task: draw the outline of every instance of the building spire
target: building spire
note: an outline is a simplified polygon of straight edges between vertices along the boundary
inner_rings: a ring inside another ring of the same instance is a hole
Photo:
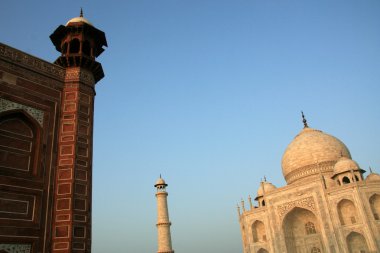
[[[304,126],[304,128],[308,128],[307,120],[305,118],[303,111],[301,111],[302,117],[303,121],[302,119]]]
[[[239,218],[241,215],[240,211],[240,207],[238,203],[237,205],[237,210]]]
[[[250,208],[251,211],[253,208],[252,200],[250,194],[248,197]]]
[[[369,166],[370,173],[373,173],[372,168]]]
[[[82,6],[80,12],[80,17],[83,17],[83,11]]]
[[[243,214],[246,210],[245,209],[245,204],[243,199],[241,199],[241,203]]]

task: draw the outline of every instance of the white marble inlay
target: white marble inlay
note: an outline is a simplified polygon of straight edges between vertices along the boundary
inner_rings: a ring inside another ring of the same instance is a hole
[[[37,121],[41,126],[42,128],[43,124],[44,112],[35,108],[34,108],[21,104],[11,101],[7,100],[3,98],[0,98],[0,112],[2,112],[17,109],[22,109],[25,111]]]
[[[4,250],[9,253],[30,253],[31,251],[31,244],[0,244],[0,250]]]

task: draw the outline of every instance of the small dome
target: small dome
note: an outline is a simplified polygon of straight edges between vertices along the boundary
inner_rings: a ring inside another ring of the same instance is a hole
[[[371,173],[366,177],[366,181],[380,181],[380,175],[376,173]]]
[[[73,18],[66,23],[66,27],[67,26],[72,23],[85,23],[91,26],[93,26],[87,19],[83,17],[83,9],[81,8],[80,12],[80,16],[78,17]]]
[[[360,170],[360,168],[358,164],[354,161],[353,160],[346,157],[341,157],[334,166],[334,175],[349,171],[354,170]]]
[[[165,181],[165,180],[160,177],[156,182],[154,186],[156,187],[159,186],[167,186],[166,182]]]
[[[282,158],[282,169],[284,177],[288,184],[305,177],[318,174],[323,166],[325,171],[332,171],[334,165],[341,156],[351,158],[350,152],[343,142],[335,137],[318,130],[307,127],[305,127],[294,139],[287,147]]]
[[[69,20],[66,24],[66,26],[67,26],[72,23],[85,23],[91,26],[93,26],[91,22],[90,22],[85,18],[81,16],[80,17],[76,17]]]
[[[260,197],[264,195],[264,192],[267,193],[271,192],[272,190],[277,189],[272,183],[268,182],[264,181],[266,182],[261,182],[259,188],[257,192],[257,196],[256,198]]]

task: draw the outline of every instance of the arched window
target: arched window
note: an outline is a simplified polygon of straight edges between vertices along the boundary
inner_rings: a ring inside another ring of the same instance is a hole
[[[267,239],[266,234],[265,227],[263,223],[264,222],[259,221],[255,221],[252,226],[252,230],[253,240],[255,242],[259,242],[266,241]]]
[[[283,232],[285,236],[285,240],[287,252],[298,252],[298,249],[310,249],[309,247],[310,239],[321,240],[320,234],[320,226],[317,218],[314,213],[309,210],[300,207],[296,207],[285,216],[282,224]],[[307,234],[305,230],[305,222],[308,222],[308,229],[310,226],[310,232],[316,233],[312,236]],[[310,223],[314,224],[312,227]]]
[[[346,240],[349,251],[350,252],[358,252],[362,253],[369,252],[369,249],[365,239],[363,235],[359,233],[355,232],[351,232],[347,237]]]
[[[86,42],[85,40],[82,46],[82,50],[83,54],[88,55],[86,56],[91,56],[91,47],[90,42],[86,40]]]
[[[380,196],[379,194],[375,194],[371,196],[369,200],[372,212],[375,220],[380,220]]]
[[[319,248],[315,247],[314,246],[311,250],[311,253],[321,253],[321,250]]]
[[[78,53],[80,48],[80,43],[78,39],[73,39],[70,43],[70,53]]]
[[[358,176],[356,175],[355,174],[355,179],[356,181],[360,181]]]
[[[342,180],[343,184],[349,184],[351,182],[349,178],[346,176],[345,177],[344,176]]]
[[[357,217],[358,217],[356,208],[354,204],[351,200],[344,199],[340,201],[337,207],[340,221],[342,225],[346,225],[353,224],[357,223]]]
[[[36,123],[22,112],[20,111],[14,111],[0,115],[0,174],[10,174],[16,176],[37,175],[37,160],[39,145],[39,129]]]
[[[262,201],[262,206],[265,206],[265,200]]]
[[[310,222],[307,222],[305,225],[306,234],[308,235],[311,234],[316,234],[316,231],[314,223]]]
[[[266,249],[262,248],[261,248],[256,252],[259,253],[268,253],[268,251]]]

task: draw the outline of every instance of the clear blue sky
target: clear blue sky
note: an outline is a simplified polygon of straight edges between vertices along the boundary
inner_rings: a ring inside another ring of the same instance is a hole
[[[242,252],[236,205],[250,194],[255,198],[260,179],[264,176],[277,187],[285,185],[281,170],[281,157],[287,145],[302,128],[300,110],[304,110],[310,126],[322,130],[339,138],[348,146],[354,159],[366,170],[370,165],[380,174],[380,101],[380,0],[333,0],[284,0],[136,0],[120,1],[80,0],[58,1],[2,0],[0,11],[0,41],[31,54],[52,62],[59,56],[48,38],[56,27],[79,14],[80,7],[84,8],[84,15],[98,28],[106,33],[109,47],[97,60],[102,63],[106,76],[97,86],[95,121],[93,180],[93,253],[117,253],[122,252],[145,253],[156,251],[156,214],[154,182],[161,172],[168,184],[173,246],[177,253],[233,253]]]

